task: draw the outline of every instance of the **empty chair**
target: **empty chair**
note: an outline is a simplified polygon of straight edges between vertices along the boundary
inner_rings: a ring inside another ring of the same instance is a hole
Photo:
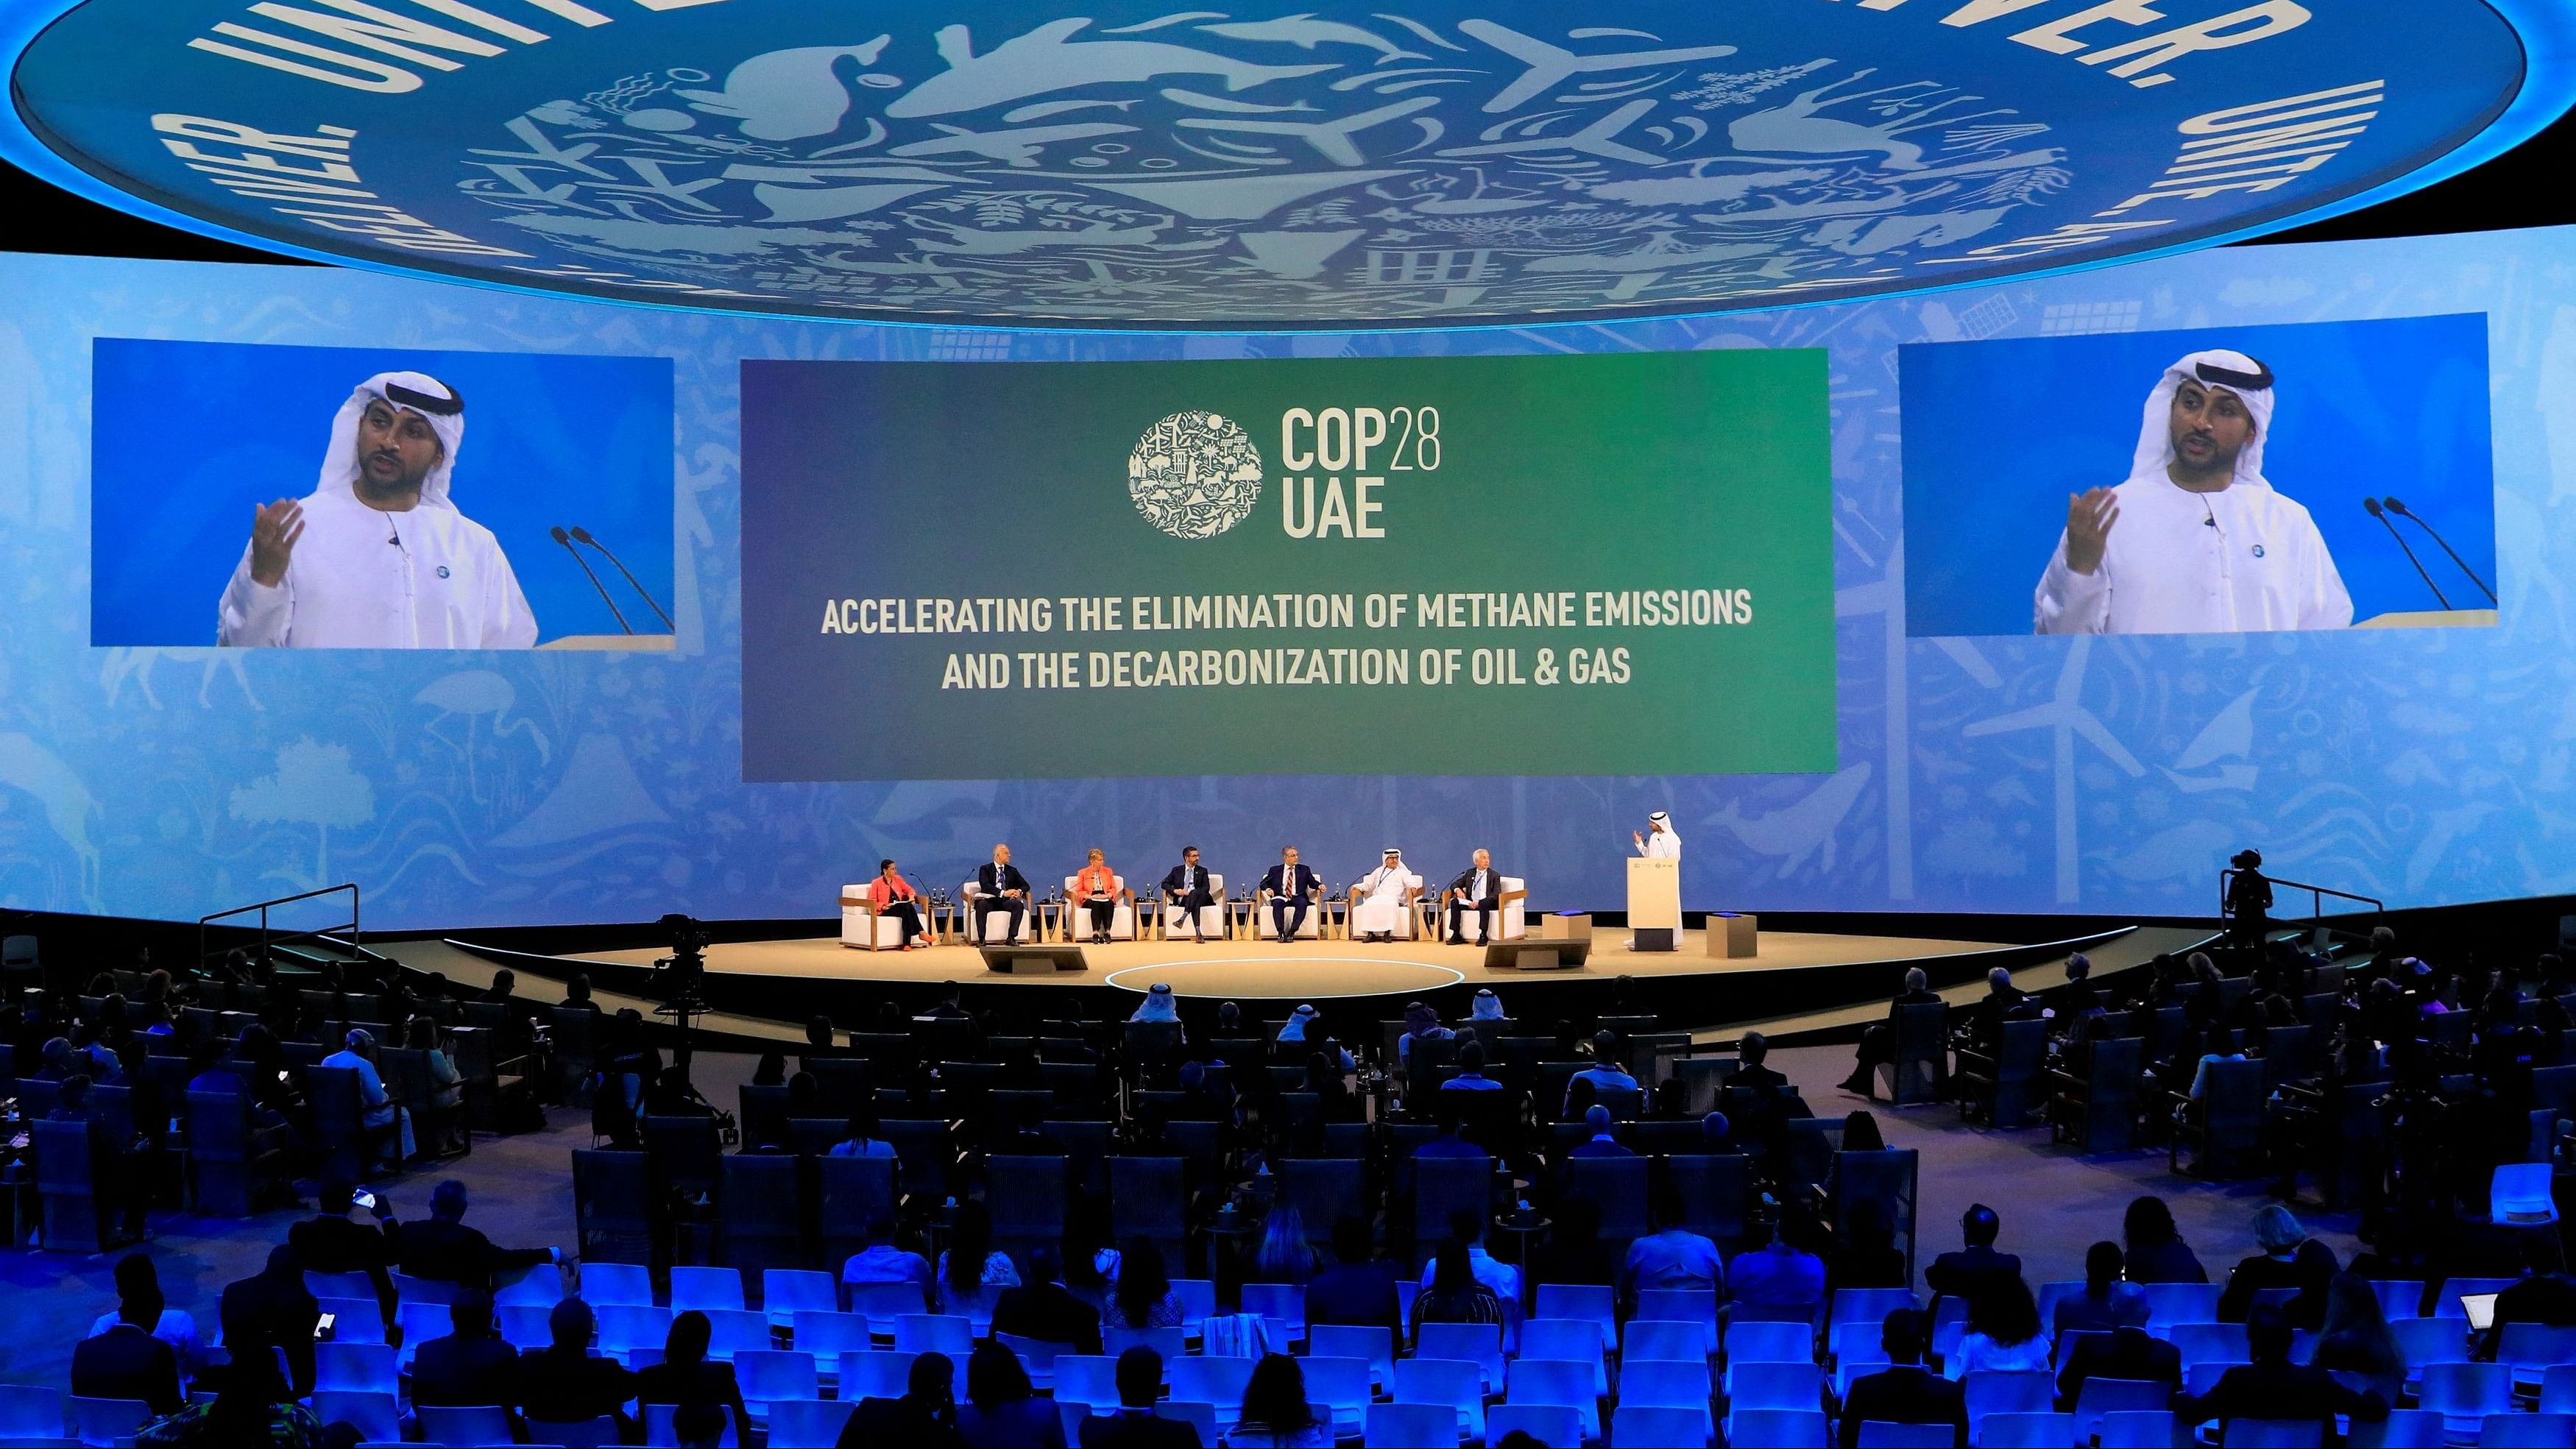
[[[1600,1438],[1599,1403],[1595,1388],[1595,1370],[1592,1364],[1577,1360],[1551,1360],[1522,1357],[1511,1361],[1507,1370],[1507,1402],[1512,1405],[1540,1404],[1574,1409],[1584,1438]],[[1489,1433],[1496,1431],[1489,1412]]]
[[[1364,1449],[1457,1449],[1460,1439],[1455,1410],[1445,1403],[1372,1403],[1367,1410],[1363,1439]]]
[[[2176,1347],[2184,1369],[2201,1362],[2245,1363],[2250,1361],[2247,1332],[2243,1324],[2211,1323],[2184,1323],[2171,1326],[2164,1335]]]
[[[894,1332],[894,1320],[901,1316],[925,1313],[927,1305],[921,1287],[911,1283],[874,1283],[852,1285],[849,1291],[851,1314],[868,1319],[873,1333],[890,1339]]]
[[[660,1350],[667,1340],[673,1315],[669,1309],[642,1305],[610,1304],[594,1306],[597,1331],[597,1351],[604,1356],[615,1356],[632,1363],[631,1354],[638,1349]]]
[[[2169,1405],[2168,1385],[2160,1381],[2114,1379],[2095,1375],[2086,1378],[2075,1409],[2079,1437],[2098,1433],[2101,1422],[2113,1413],[2165,1410]]]
[[[1825,1449],[1827,1422],[1822,1410],[1814,1408],[1732,1410],[1727,1417],[1725,1433],[1729,1445],[1760,1445],[1778,1449]]]
[[[1811,1363],[1746,1363],[1729,1365],[1728,1399],[1731,1408],[1805,1408],[1821,1403],[1821,1370]]]
[[[387,1340],[380,1300],[371,1295],[363,1297],[316,1297],[318,1311],[333,1317],[332,1342],[380,1345]]]
[[[1280,1346],[1284,1349],[1286,1341],[1304,1340],[1307,1336],[1303,1288],[1299,1285],[1246,1282],[1239,1286],[1241,1311],[1263,1317],[1285,1336]]]
[[[453,1446],[476,1446],[512,1443],[513,1437],[508,1410],[496,1404],[464,1407],[423,1406],[417,1412],[423,1441],[430,1444]]]
[[[2553,1164],[2543,1161],[2499,1164],[2494,1170],[2491,1182],[2491,1218],[2498,1224],[2535,1225],[2554,1223],[2558,1217],[2551,1189]]]
[[[1186,1354],[1185,1329],[1179,1326],[1135,1329],[1108,1327],[1103,1328],[1104,1351],[1113,1358],[1131,1347],[1145,1347],[1153,1349],[1167,1365]]]
[[[839,1401],[851,1403],[870,1397],[900,1398],[908,1389],[908,1374],[914,1355],[872,1349],[842,1352],[835,1362],[836,1393]]]
[[[559,1266],[549,1263],[540,1263],[523,1270],[496,1290],[493,1296],[496,1305],[536,1306],[550,1309],[564,1298],[563,1274]]]
[[[2509,1412],[2512,1408],[2512,1368],[2499,1363],[2439,1362],[2424,1365],[2418,1403],[2421,1408],[2442,1415],[2446,1431],[2454,1435],[2474,1433],[2486,1415]]]
[[[740,1272],[728,1267],[703,1267],[675,1266],[670,1269],[670,1307],[674,1313],[690,1311],[742,1310],[746,1305]]]
[[[1874,1328],[1882,1323],[1887,1313],[1895,1309],[1917,1307],[1919,1300],[1910,1288],[1841,1288],[1833,1293],[1829,1311],[1829,1321],[1833,1323],[1856,1322],[1869,1324]],[[1644,1294],[1640,1293],[1640,1316],[1644,1316]],[[1706,1290],[1713,1300],[1714,1290]]]
[[[2468,1357],[2466,1320],[2460,1317],[2435,1316],[2390,1321],[2389,1327],[2408,1366],[2410,1382],[2426,1364],[2462,1360]]]
[[[315,1345],[316,1391],[395,1394],[399,1393],[398,1351],[386,1345],[327,1342]]]
[[[654,1301],[649,1267],[639,1264],[585,1261],[580,1267],[580,1294],[595,1310],[613,1305],[652,1306]]]
[[[401,1439],[401,1415],[396,1396],[390,1393],[379,1393],[317,1390],[312,1397],[312,1409],[324,1425],[345,1422],[355,1428],[362,1440],[393,1441]],[[8,1438],[5,1432],[0,1432],[0,1439]]]
[[[1525,1432],[1543,1444],[1553,1446],[1578,1446],[1584,1431],[1584,1421],[1580,1411],[1570,1406],[1534,1404],[1507,1404],[1495,1406],[1487,1411],[1488,1443],[1498,1443],[1515,1430]],[[1813,1449],[1822,1449],[1821,1426],[1822,1416],[1818,1413],[1819,1431]],[[1740,1441],[1749,1443],[1770,1441]]]
[[[541,1350],[551,1344],[550,1309],[531,1305],[514,1304],[497,1306],[495,1310],[496,1324],[500,1337],[516,1350]]]
[[[1178,1400],[1199,1401],[1228,1406],[1240,1405],[1256,1361],[1248,1357],[1190,1355],[1168,1363],[1166,1373],[1172,1397]],[[1114,1406],[1117,1401],[1114,1397],[1106,1402]]]
[[[2170,1411],[2120,1410],[2105,1414],[2099,1431],[2098,1442],[2101,1449],[2173,1449],[2176,1430],[2174,1416]]]
[[[2565,1363],[2551,1366],[2543,1371],[2537,1407],[2541,1413],[2565,1413],[2576,1412],[2576,1363]]]
[[[1981,1449],[2066,1449],[2073,1441],[2075,1415],[2042,1411],[1998,1411],[1988,1415],[1978,1428],[1974,1443]]]
[[[1866,1420],[1859,1426],[1857,1437],[1858,1449],[1951,1449],[1955,1442],[1955,1431],[1950,1425],[1903,1423],[1880,1420]]]
[[[1536,1289],[1536,1319],[1577,1319],[1591,1321],[1598,1326],[1604,1347],[1615,1348],[1619,1341],[1614,1290],[1609,1286],[1541,1284]]]
[[[789,1449],[793,1446],[829,1446],[835,1444],[856,1406],[855,1401],[834,1401],[804,1399],[772,1402],[769,1407],[769,1443],[779,1449]]]
[[[2053,1377],[2045,1372],[1969,1372],[1962,1380],[1967,1415],[1970,1423],[1972,1441],[1977,1439],[1979,1425],[1988,1414],[2046,1412],[2054,1408],[2055,1388]]]
[[[813,1399],[819,1397],[819,1376],[816,1356],[809,1351],[737,1350],[733,1362],[740,1391],[756,1420],[767,1416],[767,1406],[781,1400]]]
[[[1172,1278],[1170,1285],[1181,1312],[1184,1336],[1198,1337],[1203,1321],[1216,1311],[1216,1285],[1212,1279]]]
[[[969,1317],[954,1315],[904,1314],[894,1320],[895,1351],[906,1355],[929,1351],[942,1352],[961,1365],[971,1356],[974,1338],[973,1327]]]
[[[2547,1413],[2507,1413],[2490,1415],[2484,1422],[2477,1441],[2481,1449],[2565,1449],[2576,1440],[2576,1416]]]
[[[1389,1386],[1393,1378],[1395,1358],[1392,1330],[1382,1325],[1341,1325],[1319,1324],[1307,1328],[1308,1351],[1315,1356],[1361,1358],[1370,1363],[1372,1383],[1382,1387]]]
[[[1585,1320],[1535,1318],[1524,1323],[1518,1353],[1525,1358],[1578,1360],[1590,1364],[1595,1372],[1595,1396],[1608,1396],[1609,1384],[1603,1343],[1597,1325]]]
[[[1488,1392],[1499,1391],[1505,1379],[1500,1324],[1477,1324],[1424,1323],[1417,1326],[1416,1357],[1461,1360],[1477,1363],[1483,1370]]]
[[[2160,1331],[2176,1323],[2207,1323],[2216,1321],[2220,1284],[2149,1283],[2141,1286],[2147,1304],[2150,1330]]]
[[[1472,1361],[1415,1357],[1396,1362],[1391,1390],[1397,1403],[1449,1405],[1456,1418],[1450,1445],[1462,1438],[1483,1443],[1488,1433],[1483,1368]]]
[[[2384,1422],[2377,1424],[2353,1424],[2350,1440],[2355,1449],[2441,1449],[2448,1442],[2440,1414],[2420,1409],[2393,1410]],[[2167,1449],[2163,1444],[2155,1449]]]
[[[1695,1449],[1711,1442],[1710,1420],[1705,1406],[1696,1409],[1628,1404],[1623,1400],[1614,1413],[1609,1441],[1612,1446],[1665,1446],[1669,1449]]]
[[[63,1438],[67,1420],[66,1395],[58,1389],[25,1385],[0,1385],[0,1441],[36,1440],[51,1441]]]
[[[816,1354],[818,1364],[831,1365],[840,1353],[873,1348],[869,1319],[864,1314],[814,1311],[798,1311],[791,1316],[790,1341],[797,1350]]]
[[[2515,1322],[2504,1326],[2495,1361],[2511,1366],[2517,1383],[2537,1385],[2549,1367],[2576,1363],[2576,1327],[2559,1327],[2535,1323]]]
[[[1362,1428],[1367,1407],[1373,1398],[1370,1363],[1366,1359],[1323,1356],[1309,1356],[1302,1366],[1309,1403],[1330,1408],[1337,1433],[1358,1433]]]
[[[1813,1360],[1813,1328],[1805,1322],[1774,1322],[1750,1321],[1729,1324],[1723,1340],[1727,1362],[1807,1363]]]
[[[1690,1415],[1696,1431],[1689,1442],[1704,1440],[1714,1432],[1710,1411],[1712,1385],[1708,1365],[1705,1360],[1649,1360],[1624,1366],[1619,1397],[1620,1405],[1681,1411]]]
[[[69,1402],[76,1435],[83,1445],[109,1449],[121,1444],[131,1444],[135,1435],[154,1417],[148,1404],[140,1400],[72,1396]]]
[[[1633,1319],[1626,1325],[1622,1358],[1625,1363],[1665,1360],[1706,1362],[1710,1350],[1705,1327],[1699,1323]]]
[[[808,1270],[770,1268],[762,1272],[762,1310],[773,1325],[783,1328],[790,1327],[796,1314],[803,1312],[836,1312],[840,1307],[836,1280],[831,1273]]]
[[[1639,1289],[1637,1294],[1633,1318],[1655,1321],[1680,1321],[1701,1323],[1706,1329],[1708,1352],[1714,1353],[1718,1345],[1719,1322],[1717,1296],[1715,1289]]]
[[[1120,1403],[1115,1381],[1115,1359],[1109,1356],[1061,1354],[1054,1360],[1055,1396],[1059,1402],[1078,1402],[1112,1409]],[[845,1387],[843,1397],[850,1397]]]
[[[772,1339],[766,1315],[760,1312],[740,1309],[703,1310],[710,1323],[709,1357],[721,1361],[730,1361],[742,1352],[765,1350],[771,1347]]]

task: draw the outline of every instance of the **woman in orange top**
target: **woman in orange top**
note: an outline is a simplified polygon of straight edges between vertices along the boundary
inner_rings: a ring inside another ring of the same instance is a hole
[[[1118,885],[1116,876],[1105,864],[1104,852],[1099,847],[1089,850],[1087,864],[1075,877],[1071,898],[1088,907],[1091,929],[1089,939],[1091,944],[1108,944],[1119,899],[1126,894]]]
[[[880,875],[870,883],[870,895],[877,913],[897,919],[902,929],[904,950],[920,948],[931,944],[924,925],[917,893],[897,872],[895,860],[888,858],[880,861]]]

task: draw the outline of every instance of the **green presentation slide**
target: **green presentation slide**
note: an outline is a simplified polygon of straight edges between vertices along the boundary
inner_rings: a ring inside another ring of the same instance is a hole
[[[1821,349],[1630,354],[1023,364],[754,361],[743,364],[744,768],[749,780],[997,779],[1220,774],[1617,775],[1828,772],[1837,768],[1827,379]]]

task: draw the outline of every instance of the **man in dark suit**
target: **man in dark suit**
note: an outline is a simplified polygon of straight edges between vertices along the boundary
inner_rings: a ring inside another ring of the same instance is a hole
[[[1899,1308],[1888,1313],[1882,1323],[1882,1343],[1891,1367],[1853,1380],[1844,1404],[1839,1435],[1840,1449],[1857,1449],[1862,1423],[1874,1421],[1904,1424],[1947,1424],[1953,1427],[1954,1445],[1966,1449],[1969,1430],[1962,1386],[1928,1370],[1921,1364],[1926,1338],[1924,1315],[1917,1309]]]
[[[388,1230],[399,1270],[408,1276],[450,1282],[489,1292],[496,1274],[547,1263],[556,1257],[553,1248],[503,1249],[492,1244],[481,1232],[461,1224],[468,1205],[465,1184],[451,1178],[433,1188],[430,1218],[395,1225]]]
[[[2045,993],[2048,1008],[2055,1012],[2052,1034],[2063,1037],[2072,1031],[2076,1022],[2105,1006],[2100,994],[2089,980],[2092,964],[2087,954],[2076,952],[2069,955],[2066,966],[2067,980],[2065,984]]]
[[[585,1424],[605,1414],[617,1422],[620,1439],[627,1437],[633,1425],[623,1406],[637,1394],[635,1376],[615,1358],[589,1354],[596,1318],[588,1305],[576,1297],[558,1302],[549,1315],[551,1346],[522,1353],[517,1364],[515,1405],[527,1420],[542,1424]]]
[[[1785,1076],[1766,1065],[1768,1047],[1766,1038],[1760,1032],[1746,1032],[1739,1042],[1739,1065],[1737,1071],[1724,1080],[1727,1088],[1776,1088],[1787,1084]]]
[[[519,1398],[517,1374],[519,1355],[494,1333],[492,1300],[479,1290],[462,1294],[450,1307],[451,1334],[418,1345],[412,1366],[411,1399],[415,1405],[446,1406],[511,1405]]]
[[[355,1209],[354,1191],[349,1183],[325,1182],[317,1192],[317,1215],[292,1227],[289,1238],[300,1251],[305,1272],[332,1274],[364,1272],[368,1274],[390,1319],[394,1295],[388,1272],[392,1246],[380,1225],[392,1217],[390,1205],[379,1196],[370,1210],[373,1222],[361,1222],[350,1216]]]
[[[1312,910],[1320,901],[1323,882],[1315,872],[1301,863],[1297,847],[1289,846],[1283,850],[1282,861],[1265,872],[1258,887],[1263,907],[1271,913],[1274,936],[1281,941],[1294,940]]]
[[[1060,1281],[1061,1265],[1058,1250],[1049,1244],[1033,1248],[1028,1256],[1033,1283],[1005,1290],[994,1303],[991,1331],[1059,1345],[1076,1354],[1097,1355],[1102,1349],[1100,1310],[1069,1292]]]
[[[2558,1327],[2576,1325],[2576,1278],[2565,1273],[2555,1233],[2530,1232],[2524,1235],[2524,1261],[2528,1275],[2497,1294],[2490,1332],[2476,1346],[2476,1358],[2492,1362],[2507,1324],[2522,1322]]]
[[[1925,1284],[1935,1293],[1935,1307],[1940,1296],[1957,1296],[1973,1304],[1990,1285],[2002,1279],[2019,1279],[2022,1273],[2021,1260],[2015,1255],[1999,1253],[1993,1246],[1999,1233],[2000,1221],[1994,1209],[1977,1202],[1962,1215],[1963,1250],[1941,1254],[1924,1273]]]
[[[154,1334],[165,1304],[150,1259],[136,1253],[120,1261],[116,1270],[120,1306],[115,1321],[108,1329],[80,1342],[73,1352],[70,1392],[79,1397],[143,1400],[157,1417],[175,1414],[184,1404],[175,1349]]]
[[[226,1286],[219,1299],[219,1319],[233,1362],[264,1355],[270,1347],[284,1350],[295,1398],[311,1393],[315,1374],[314,1333],[319,1317],[318,1303],[303,1284],[301,1256],[291,1242],[273,1248],[262,1272]]]
[[[1909,968],[1904,975],[1902,989],[1891,1000],[1885,1022],[1867,1027],[1860,1041],[1853,1071],[1840,1085],[1842,1090],[1869,1094],[1872,1084],[1872,1074],[1877,1066],[1896,1062],[1903,1009],[1910,1006],[1939,1004],[1941,998],[1928,988],[1928,975],[1920,968]]]
[[[1112,1414],[1094,1416],[1082,1422],[1079,1438],[1081,1449],[1201,1449],[1197,1428],[1186,1421],[1157,1417],[1153,1408],[1160,1395],[1163,1367],[1161,1355],[1149,1347],[1130,1347],[1118,1357],[1116,1378],[1121,1404]]]
[[[2197,1423],[2214,1418],[2220,1421],[2220,1437],[2223,1443],[2230,1418],[2323,1422],[2329,1440],[2335,1435],[2335,1415],[2347,1415],[2356,1422],[2379,1422],[2388,1418],[2389,1406],[2375,1390],[2354,1391],[2335,1379],[2328,1370],[2290,1363],[2293,1332],[2286,1314],[2277,1304],[2256,1306],[2246,1322],[2251,1363],[2230,1368],[2207,1396],[2182,1395],[2174,1401],[2176,1423]]]
[[[1203,941],[1200,912],[1215,903],[1211,891],[1211,878],[1200,862],[1200,852],[1196,846],[1183,848],[1181,864],[1169,871],[1160,886],[1165,903],[1183,910],[1189,922],[1193,941]]]
[[[2009,970],[1996,966],[1988,972],[1988,994],[1969,1008],[1968,1049],[1991,1057],[2000,1050],[2002,1024],[2007,1021],[2039,1018],[2041,1002],[2013,985]]]
[[[955,1449],[963,1444],[953,1392],[955,1364],[946,1354],[934,1351],[918,1354],[908,1372],[906,1394],[893,1398],[872,1396],[862,1399],[846,1423],[837,1443],[855,1447],[919,1446],[923,1449]]]
[[[2124,1324],[2105,1334],[2085,1334],[2077,1342],[2059,1376],[2059,1409],[2072,1413],[2080,1397],[2085,1381],[2094,1378],[2156,1382],[2166,1385],[2169,1399],[2181,1392],[2183,1380],[2178,1349],[2173,1344],[2150,1336],[2142,1327]]]
[[[1335,1264],[1310,1280],[1304,1292],[1307,1322],[1339,1325],[1384,1326],[1401,1338],[1402,1332],[1394,1264],[1371,1260],[1371,1229],[1365,1219],[1350,1215],[1337,1220],[1331,1232]]]
[[[1613,1125],[1610,1109],[1597,1103],[1585,1109],[1584,1122],[1591,1135],[1586,1141],[1574,1147],[1568,1155],[1572,1158],[1612,1158],[1631,1157],[1636,1155],[1631,1149],[1616,1141],[1612,1134]]]
[[[990,861],[978,867],[975,912],[975,934],[978,942],[995,940],[989,926],[989,917],[996,912],[1007,912],[1010,919],[1007,931],[998,939],[1008,941],[1016,939],[1029,909],[1032,891],[1028,881],[1011,862],[1011,850],[1006,844],[996,844]]]
[[[1493,869],[1489,851],[1479,848],[1473,854],[1471,865],[1443,890],[1447,922],[1446,940],[1448,944],[1465,944],[1461,930],[1464,912],[1476,911],[1479,929],[1475,945],[1482,946],[1488,944],[1492,919],[1502,900],[1501,876]]]

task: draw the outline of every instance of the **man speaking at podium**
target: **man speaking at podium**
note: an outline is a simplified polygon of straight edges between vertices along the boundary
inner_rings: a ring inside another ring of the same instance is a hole
[[[359,385],[338,410],[315,492],[300,500],[280,499],[256,510],[251,540],[220,600],[217,641],[220,645],[355,648],[525,649],[536,644],[538,628],[509,563],[490,530],[462,516],[449,497],[464,426],[464,402],[453,389],[424,373],[400,371],[377,374]]]
[[[2119,485],[2069,497],[2065,529],[2035,593],[2037,633],[2179,633],[2341,629],[2352,624],[2352,600],[2306,507],[2274,491],[2261,470],[2275,405],[2275,376],[2263,363],[2241,352],[2208,349],[2187,355],[2165,370],[2146,403],[2129,477]]]

